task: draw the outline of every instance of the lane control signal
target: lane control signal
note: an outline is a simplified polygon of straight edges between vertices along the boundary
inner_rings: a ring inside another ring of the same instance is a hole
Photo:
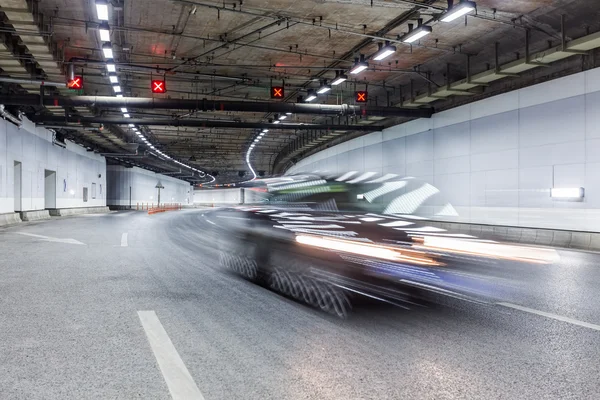
[[[283,99],[285,94],[284,87],[282,86],[272,86],[271,89],[271,98],[274,99]]]
[[[356,103],[367,103],[368,97],[368,92],[366,91],[356,91],[355,94],[355,99]]]
[[[162,93],[166,93],[166,84],[164,80],[153,80],[152,79],[151,84],[152,93],[157,93],[161,94]]]
[[[68,81],[67,85],[69,89],[74,89],[78,90],[83,89],[83,78],[80,76],[74,76],[74,78]]]

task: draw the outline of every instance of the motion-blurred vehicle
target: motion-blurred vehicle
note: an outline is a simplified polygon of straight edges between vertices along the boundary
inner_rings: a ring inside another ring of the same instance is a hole
[[[234,232],[221,241],[221,264],[248,279],[288,296],[341,317],[349,313],[356,298],[367,297],[407,308],[436,296],[446,296],[480,302],[499,301],[506,297],[516,282],[511,281],[510,269],[522,262],[547,263],[554,261],[554,250],[499,243],[431,226],[423,215],[440,218],[455,216],[456,212],[450,203],[444,201],[438,190],[430,184],[410,177],[400,178],[391,174],[379,177],[372,173],[359,174],[355,172],[339,176],[301,175],[255,181],[248,190],[256,190],[266,195],[262,204],[236,207],[219,213],[224,217],[242,221],[228,228]]]

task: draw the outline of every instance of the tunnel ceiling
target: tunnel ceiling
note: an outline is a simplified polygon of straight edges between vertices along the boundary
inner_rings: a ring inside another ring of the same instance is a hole
[[[110,38],[118,78],[124,97],[185,99],[189,100],[298,102],[298,96],[307,97],[307,89],[318,89],[324,78],[330,83],[338,70],[347,73],[356,57],[373,55],[385,38],[398,50],[381,62],[369,60],[369,69],[350,78],[314,102],[326,104],[355,104],[355,90],[368,90],[368,107],[439,107],[437,103],[409,104],[420,95],[494,66],[498,42],[498,62],[505,63],[519,58],[526,49],[525,32],[529,31],[529,48],[532,53],[561,43],[561,15],[564,15],[565,37],[570,40],[594,33],[600,28],[597,9],[589,2],[558,0],[478,0],[476,13],[446,24],[438,18],[448,7],[448,1],[406,0],[322,0],[318,1],[250,0],[238,1],[116,0],[108,3]],[[200,182],[208,180],[172,161],[177,160],[204,172],[218,172],[217,182],[228,183],[252,178],[246,159],[247,150],[260,130],[236,126],[236,123],[269,123],[276,115],[267,111],[223,111],[216,107],[205,109],[145,109],[128,107],[128,112],[133,119],[206,120],[227,122],[227,127],[160,125],[137,125],[152,145],[172,159],[152,155],[127,124],[67,123],[54,127],[63,136],[109,156],[112,162],[139,166]],[[20,79],[65,82],[71,65],[76,75],[85,78],[82,93],[49,84],[43,91],[49,96],[115,95],[108,77],[94,0],[4,0],[0,2],[3,18],[0,64],[4,76]],[[407,118],[371,115],[363,112],[344,116],[331,116],[291,113],[285,123],[345,125],[345,129],[283,130],[274,125],[252,150],[251,165],[268,175],[282,170],[310,150],[334,140],[339,141],[365,133],[353,131],[352,126],[390,126]],[[52,116],[122,118],[121,108],[90,105],[64,108],[58,105],[21,106],[21,110],[40,123]],[[418,25],[420,19],[434,31],[411,46],[397,40],[409,30],[409,24]],[[2,82],[2,94],[38,94],[40,85],[24,82]],[[152,94],[152,80],[166,80],[167,94]],[[270,99],[271,86],[285,86],[285,100]]]

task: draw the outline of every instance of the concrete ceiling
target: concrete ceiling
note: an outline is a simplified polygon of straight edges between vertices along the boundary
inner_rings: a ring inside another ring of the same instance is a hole
[[[512,61],[525,51],[525,28],[530,29],[530,51],[539,51],[561,41],[561,15],[565,13],[567,39],[577,38],[599,30],[598,9],[590,2],[559,0],[479,0],[477,14],[451,23],[444,23],[434,20],[448,5],[446,1],[420,0],[247,0],[241,1],[117,0],[111,3],[109,24],[119,79],[125,96],[223,100],[270,101],[270,85],[285,84],[287,101],[294,102],[310,88],[317,88],[321,79],[333,79],[336,70],[349,70],[356,56],[374,54],[381,39],[396,41],[419,18],[433,27],[433,33],[414,46],[393,42],[399,51],[382,62],[371,62],[369,70],[334,88],[321,102],[334,104],[353,103],[354,91],[368,89],[370,105],[393,106],[404,104],[428,91],[465,77],[467,54],[470,58],[471,75],[487,70],[495,61],[495,42],[499,43],[501,63]],[[94,0],[44,0],[28,4],[28,9],[38,22],[38,31],[64,74],[70,64],[85,78],[85,94],[113,96],[103,60]],[[244,155],[257,131],[249,129],[153,126],[145,131],[154,144],[168,154],[206,171],[218,171],[221,183],[240,179],[237,171],[248,171]],[[316,134],[306,138],[296,132],[272,129],[253,151],[253,169],[269,174],[285,167],[293,158],[335,139],[339,141],[356,135],[352,131]],[[54,66],[45,64],[53,73],[45,72],[39,52],[28,51],[24,26],[15,25],[14,9],[21,7],[25,0],[0,0],[0,6],[4,14],[3,34],[7,57],[0,58],[0,68],[6,69],[5,75],[18,76],[10,68],[16,58],[21,66],[36,65],[22,73],[34,78],[57,78]],[[125,124],[101,131],[93,126],[84,131],[71,129],[68,134],[106,152],[122,153],[132,151],[127,145],[137,139]],[[265,122],[274,116],[267,113],[130,109],[134,118],[168,117],[253,122]],[[119,109],[91,108],[68,111],[82,115],[120,116]],[[353,116],[347,123],[389,125],[402,121],[398,117],[384,120]],[[150,78],[166,78],[168,94],[158,95],[150,93]],[[159,170],[175,170],[179,168],[159,160],[134,159],[138,165],[148,165]],[[291,115],[290,120],[301,123],[329,123],[328,118],[312,115]],[[4,83],[3,91],[21,92],[35,88]],[[308,145],[291,153],[290,144],[296,140]],[[59,114],[65,111],[59,108],[50,111]]]

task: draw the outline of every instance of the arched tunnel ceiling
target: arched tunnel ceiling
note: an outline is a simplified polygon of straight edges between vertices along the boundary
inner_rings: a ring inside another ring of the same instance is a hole
[[[410,100],[452,82],[494,67],[498,42],[498,60],[501,64],[520,58],[526,50],[525,31],[529,31],[529,48],[532,53],[561,43],[561,15],[564,15],[565,37],[568,41],[599,31],[598,9],[590,2],[559,0],[478,0],[476,13],[447,24],[436,20],[448,6],[448,1],[418,0],[306,0],[293,2],[282,0],[211,1],[155,0],[113,0],[109,7],[110,39],[115,56],[118,78],[125,97],[260,101],[283,101],[270,99],[270,86],[285,85],[286,102],[294,102],[310,88],[317,89],[322,79],[332,80],[338,70],[347,71],[360,54],[371,56],[383,39],[391,40],[398,50],[392,56],[380,62],[370,60],[368,70],[333,88],[328,95],[319,97],[319,102],[331,104],[354,104],[355,90],[369,90],[369,106],[402,106],[445,107],[449,100],[431,104],[411,104]],[[49,0],[29,2],[25,0],[0,0],[3,22],[0,65],[5,76],[30,79],[64,80],[70,65],[85,81],[83,95],[114,96],[105,66],[94,0]],[[129,107],[130,116],[139,119],[203,119],[232,122],[230,127],[149,126],[141,128],[155,146],[174,158],[205,171],[218,171],[218,182],[225,183],[248,179],[249,169],[245,160],[246,151],[257,133],[256,129],[235,127],[235,123],[267,122],[275,116],[267,112],[223,111],[219,110],[137,109]],[[253,150],[252,163],[255,170],[270,174],[281,171],[294,159],[317,147],[365,133],[348,130],[300,131],[278,129],[274,126]],[[180,167],[169,161],[150,156],[124,157],[135,151],[137,137],[126,124],[78,126],[71,125],[61,133],[93,150],[124,155],[115,161],[175,173]],[[405,120],[397,117],[375,117],[358,113],[344,118],[292,113],[286,121],[300,123],[389,126]],[[411,46],[397,41],[419,18],[433,27],[433,33]],[[121,117],[120,108],[91,106],[66,109],[68,113],[81,116]],[[2,82],[2,94],[40,92],[36,85]],[[29,106],[23,110],[41,120],[45,114],[64,115],[64,108],[48,106],[44,109]],[[167,94],[151,94],[150,79],[166,79]],[[74,96],[79,94],[65,89],[46,87],[46,93]],[[479,88],[481,93],[494,94],[489,88]]]

